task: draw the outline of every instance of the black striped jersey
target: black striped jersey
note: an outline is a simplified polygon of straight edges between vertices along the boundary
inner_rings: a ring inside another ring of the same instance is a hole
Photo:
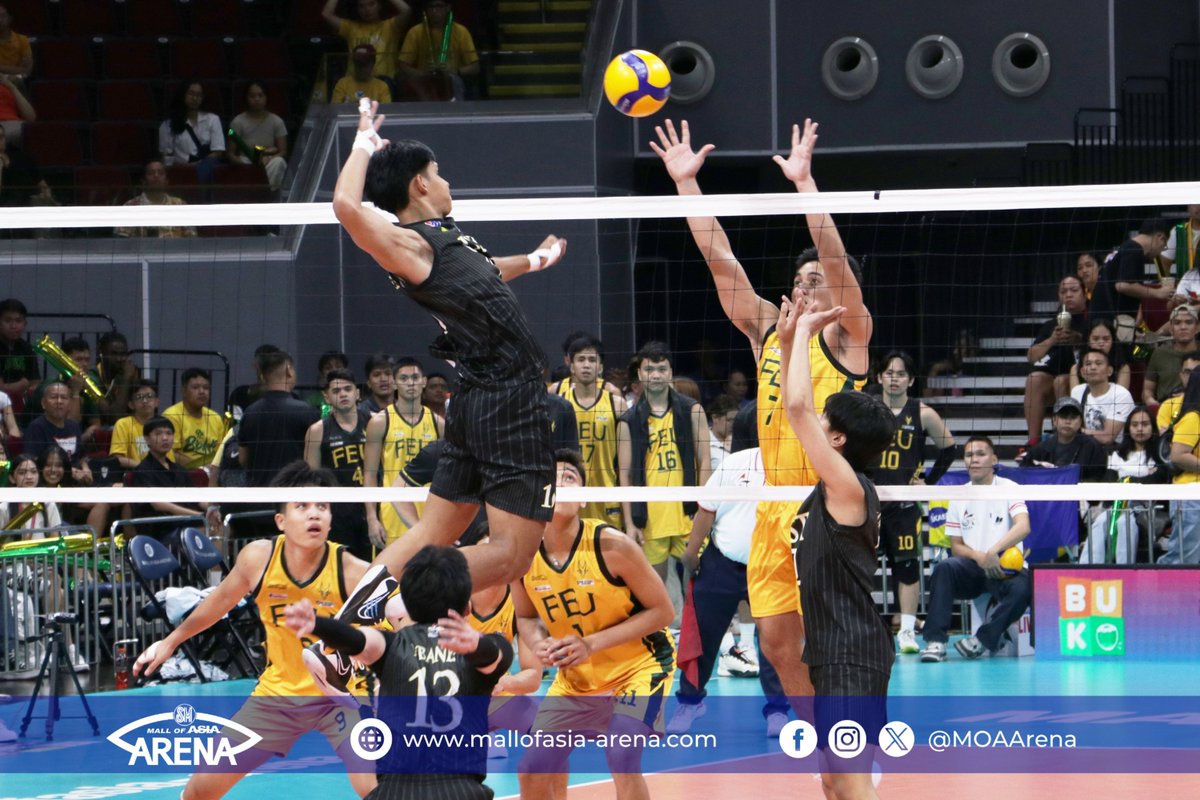
[[[511,386],[541,379],[546,356],[537,342],[515,295],[502,279],[498,269],[486,250],[472,237],[463,233],[452,218],[429,220],[401,226],[418,233],[434,250],[430,275],[418,285],[409,284],[395,275],[389,275],[394,285],[431,313],[445,332],[430,346],[433,356],[454,362],[461,378],[473,384],[485,387]]]
[[[910,397],[896,417],[896,432],[893,441],[881,454],[879,462],[871,471],[871,480],[878,485],[899,486],[908,485],[922,466],[925,436],[920,415],[921,400]]]
[[[812,667],[844,663],[889,673],[894,657],[894,647],[890,630],[885,624],[872,597],[874,577],[878,564],[876,549],[878,543],[880,506],[875,487],[864,474],[855,473],[865,492],[866,521],[857,527],[841,526],[829,515],[824,502],[824,481],[820,481],[801,507],[800,514],[806,515],[796,552],[796,566],[805,621],[804,662]]]
[[[324,419],[320,452],[321,465],[334,473],[340,487],[360,487],[364,485],[363,465],[366,428],[371,415],[362,410],[357,410],[356,427],[348,432],[340,426],[332,414]]]

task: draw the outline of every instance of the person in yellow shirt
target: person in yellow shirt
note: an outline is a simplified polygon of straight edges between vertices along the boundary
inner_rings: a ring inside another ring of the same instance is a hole
[[[352,58],[351,73],[343,77],[335,84],[331,97],[331,104],[356,103],[363,97],[382,103],[392,103],[391,92],[387,84],[375,75],[377,52],[372,44],[361,44],[353,49]]]
[[[461,76],[479,75],[480,63],[471,34],[466,27],[455,22],[447,0],[430,0],[426,5],[423,19],[409,30],[404,39],[397,63],[400,78],[404,78],[406,91],[419,100],[463,100],[465,95],[465,85]]]
[[[211,374],[201,368],[194,367],[185,370],[181,376],[183,399],[169,408],[162,414],[174,424],[176,433],[173,459],[186,471],[210,465],[227,431],[225,420],[208,406],[211,394]]]
[[[1200,371],[1193,371],[1190,375],[1184,392],[1179,416],[1174,425],[1171,449],[1171,463],[1178,471],[1173,480],[1173,484],[1195,486],[1200,483]],[[1173,522],[1172,531],[1166,542],[1166,551],[1158,560],[1158,564],[1200,564],[1200,500],[1170,500],[1169,511]]]
[[[12,26],[12,17],[6,6],[0,6],[0,74],[7,75],[14,80],[20,80],[32,73],[33,66],[33,60],[29,37],[13,31]]]
[[[109,451],[109,455],[117,458],[121,468],[128,470],[135,469],[149,453],[149,447],[143,432],[144,425],[158,413],[159,399],[156,382],[149,379],[138,379],[131,388],[131,393],[128,404],[132,414],[118,420],[114,426]],[[171,461],[175,460],[174,449],[165,456]]]
[[[1156,420],[1159,431],[1165,431],[1178,420],[1183,400],[1183,394],[1192,373],[1197,371],[1200,366],[1200,350],[1185,357],[1182,362],[1179,375],[1180,379],[1180,385],[1176,392],[1162,402],[1157,411]]]
[[[397,55],[411,16],[411,8],[405,0],[388,0],[398,13],[390,18],[383,19],[383,0],[355,0],[356,19],[348,19],[337,15],[338,0],[326,0],[321,15],[337,35],[346,40],[348,50],[351,54],[360,45],[369,43],[381,57],[379,66],[382,74],[391,75],[395,72]]]

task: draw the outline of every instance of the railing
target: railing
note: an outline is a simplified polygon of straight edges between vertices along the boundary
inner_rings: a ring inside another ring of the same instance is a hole
[[[232,390],[230,365],[227,357],[217,351],[157,349],[135,349],[130,351],[130,358],[140,360],[143,374],[155,380],[158,385],[159,394],[163,401],[161,407],[165,409],[176,402],[181,388],[179,379],[182,372],[191,367],[202,367],[212,374],[210,407],[221,412],[228,407],[228,399]],[[162,365],[160,358],[168,363]],[[164,374],[169,380],[163,380]],[[178,360],[184,363],[174,363]]]
[[[64,339],[75,336],[90,340],[93,345],[94,361],[98,361],[98,341],[103,334],[116,332],[117,327],[113,318],[105,314],[85,313],[29,313],[27,317],[26,336],[32,341],[39,338],[41,334],[48,334],[60,344]]]

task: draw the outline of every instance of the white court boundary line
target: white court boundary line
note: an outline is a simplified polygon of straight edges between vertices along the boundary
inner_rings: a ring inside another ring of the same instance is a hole
[[[454,218],[461,222],[502,221],[549,221],[646,218],[680,218],[690,216],[760,216],[811,213],[889,213],[904,212],[1123,207],[1186,205],[1200,195],[1200,182],[1149,183],[1065,186],[903,190],[855,192],[732,194],[689,196],[591,197],[530,197],[499,199],[463,199],[454,204]],[[55,228],[97,228],[127,226],[313,225],[336,224],[331,203],[280,203],[276,204],[228,204],[173,206],[60,207],[10,208],[0,218],[0,229]]]

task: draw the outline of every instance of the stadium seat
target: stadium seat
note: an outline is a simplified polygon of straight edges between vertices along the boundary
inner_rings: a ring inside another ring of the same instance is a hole
[[[181,39],[172,42],[169,47],[171,66],[171,75],[176,78],[185,79],[229,79],[229,70],[225,44],[218,38],[205,39]]]
[[[125,548],[126,562],[139,587],[146,597],[146,604],[142,610],[142,617],[149,621],[158,620],[169,631],[174,631],[175,627],[169,620],[165,604],[156,599],[155,592],[169,584],[170,578],[181,570],[180,562],[165,545],[150,536],[140,535],[132,537]],[[181,644],[180,649],[195,671],[196,676],[201,683],[208,682],[202,671],[196,649],[197,641],[190,640]]]
[[[101,122],[92,126],[91,130],[93,163],[101,165],[135,165],[142,168],[149,161],[158,157],[157,146],[157,126],[128,122]]]
[[[86,80],[94,78],[96,73],[91,47],[86,41],[71,39],[39,39],[32,47],[34,58],[34,76],[39,80],[53,80],[57,79]]]
[[[324,4],[322,0],[294,0],[292,7],[293,11],[289,18],[288,32],[294,36],[306,38],[324,38],[333,35],[333,30],[321,16],[321,11]]]
[[[275,39],[245,39],[235,42],[237,74],[248,77],[252,76],[261,80],[287,78],[291,76],[290,58],[284,43]]]
[[[83,151],[80,138],[80,128],[73,124],[58,122],[37,122],[26,124],[23,134],[23,148],[40,166],[74,167],[83,163]]]
[[[108,166],[84,166],[75,169],[76,198],[77,204],[88,206],[122,205],[131,195],[130,171],[124,167]]]
[[[42,121],[84,122],[92,119],[85,84],[77,80],[68,81],[41,81],[33,83],[31,87],[31,101],[36,110],[38,119]]]
[[[66,36],[74,36],[85,37],[115,35],[119,32],[118,23],[114,3],[92,0],[57,0],[59,8],[59,19],[62,32]]]
[[[183,199],[187,204],[201,204],[207,202],[207,187],[201,186],[198,182],[197,170],[194,166],[181,164],[167,166],[168,192]]]
[[[267,95],[267,109],[283,118],[285,122],[293,115],[293,89],[292,82],[287,80],[262,80],[261,83]],[[246,80],[236,80],[232,88],[232,112],[240,113],[246,109],[245,99],[246,91],[250,81]]]
[[[136,121],[159,122],[164,117],[152,86],[143,81],[107,81],[100,84],[98,88],[98,119],[109,122],[136,120]]]
[[[211,630],[222,637],[226,655],[226,660],[217,664],[225,669],[236,666],[246,677],[257,676],[260,671],[254,655],[239,627],[243,627],[250,636],[256,636],[262,629],[256,606],[244,602],[237,606]],[[222,579],[229,573],[230,568],[219,550],[206,533],[198,528],[186,528],[179,531],[179,553],[194,585],[202,590],[209,586],[210,570],[217,569]]]
[[[111,79],[148,79],[161,80],[163,72],[158,43],[152,39],[111,39],[104,42],[102,62],[105,76]]]
[[[126,16],[126,30],[129,36],[175,36],[185,34],[186,28],[180,6],[175,0],[125,0]]]
[[[190,34],[197,37],[222,37],[226,36],[245,37],[248,32],[246,23],[245,4],[242,0],[206,0],[192,4],[190,27]]]
[[[10,9],[10,13],[16,12],[14,23],[16,30],[25,35],[33,37],[53,36],[55,31],[53,16],[46,0],[29,0]]]

